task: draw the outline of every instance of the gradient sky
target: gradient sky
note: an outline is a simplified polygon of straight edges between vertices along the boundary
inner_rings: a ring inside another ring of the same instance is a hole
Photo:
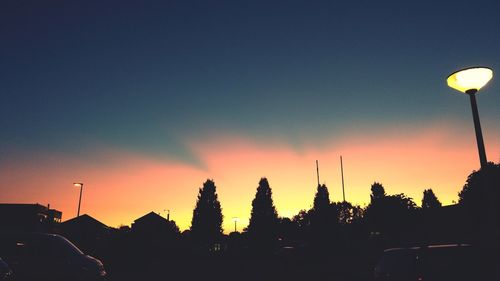
[[[74,181],[85,182],[82,210],[109,225],[128,224],[149,211],[165,213],[168,208],[182,230],[189,227],[198,189],[207,178],[214,178],[225,217],[224,228],[230,231],[233,217],[239,217],[241,228],[248,223],[251,205],[260,177],[268,177],[279,215],[291,216],[311,205],[316,188],[315,159],[320,160],[321,180],[329,187],[332,200],[341,200],[339,156],[344,156],[347,200],[362,205],[368,203],[371,183],[381,181],[389,194],[406,193],[419,204],[424,188],[432,188],[444,204],[452,204],[471,170],[479,168],[479,163],[468,97],[446,87],[447,74],[464,67],[484,64],[500,71],[500,1],[490,1],[21,1],[0,2],[0,202],[49,204],[63,212],[63,221],[76,215],[78,189],[71,186]],[[495,78],[477,95],[488,160],[500,162],[500,88]]]

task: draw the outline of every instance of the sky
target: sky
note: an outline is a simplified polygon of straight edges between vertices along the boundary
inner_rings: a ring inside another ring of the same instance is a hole
[[[389,194],[405,193],[420,204],[423,190],[431,187],[443,204],[453,204],[471,171],[480,168],[468,97],[447,87],[445,80],[450,73],[461,68],[479,65],[500,69],[500,1],[122,1],[19,1],[0,2],[0,203],[41,203],[63,211],[63,221],[76,216],[79,192],[72,182],[84,182],[82,211],[111,226],[125,225],[151,211],[166,215],[168,209],[181,229],[189,228],[198,190],[206,179],[214,179],[223,210],[225,232],[232,231],[234,217],[239,217],[239,231],[248,223],[252,202],[260,177],[268,177],[279,216],[290,217],[311,206],[317,184],[315,160],[320,162],[320,181],[328,186],[332,201],[342,200],[339,156],[343,156],[347,200],[363,206],[369,202],[370,186],[374,181],[381,182]],[[495,78],[477,94],[477,98],[488,160],[500,163],[500,87]]]

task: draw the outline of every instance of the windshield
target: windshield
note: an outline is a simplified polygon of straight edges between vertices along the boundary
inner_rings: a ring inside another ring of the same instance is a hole
[[[84,255],[84,253],[75,245],[64,237],[58,235],[54,235],[53,243],[54,243],[69,254],[76,255]]]

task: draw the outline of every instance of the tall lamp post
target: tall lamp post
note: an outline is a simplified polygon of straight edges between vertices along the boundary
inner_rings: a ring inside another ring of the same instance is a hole
[[[72,184],[76,187],[80,187],[80,193],[78,207],[77,217],[79,217],[80,213],[81,200],[82,198],[83,183],[74,183]]]
[[[237,223],[239,220],[239,218],[237,217],[233,217],[234,225],[234,232],[237,232]]]
[[[491,80],[493,76],[493,70],[487,67],[471,67],[456,71],[448,76],[447,81],[448,86],[466,94],[470,97],[472,111],[479,156],[482,169],[487,165],[487,160],[480,122],[478,110],[475,96],[477,92]]]

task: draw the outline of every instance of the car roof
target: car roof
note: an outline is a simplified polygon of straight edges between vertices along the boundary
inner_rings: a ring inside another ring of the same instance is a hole
[[[384,252],[388,252],[405,251],[414,251],[422,249],[427,249],[446,248],[466,247],[471,247],[471,245],[467,244],[441,244],[439,245],[428,245],[422,246],[406,247],[402,247],[385,249]]]

